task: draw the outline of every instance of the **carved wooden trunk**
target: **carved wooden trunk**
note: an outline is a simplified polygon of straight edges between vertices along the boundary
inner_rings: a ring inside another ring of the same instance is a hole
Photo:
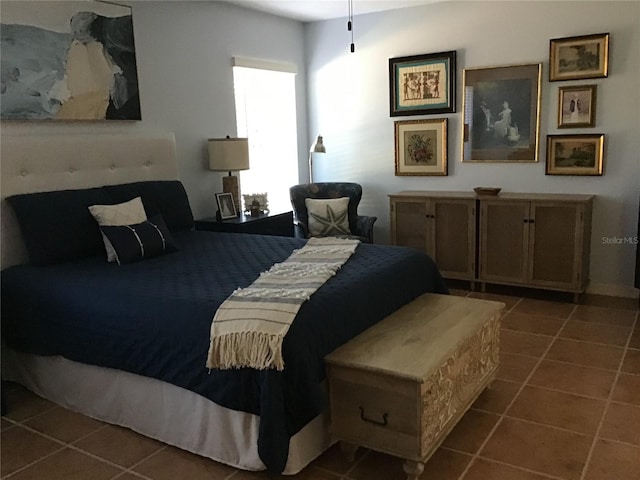
[[[443,295],[425,294],[327,356],[332,436],[348,444],[363,446],[406,459],[405,468],[409,479],[415,479],[421,472],[424,464],[484,388],[492,379],[499,362],[499,321],[502,303]]]

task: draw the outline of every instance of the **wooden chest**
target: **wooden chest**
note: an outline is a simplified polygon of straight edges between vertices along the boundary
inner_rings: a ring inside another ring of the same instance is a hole
[[[409,479],[418,479],[426,461],[441,443],[479,394],[492,379],[499,362],[499,321],[503,303],[445,295],[425,294],[326,356],[330,400],[331,434],[345,445],[362,446],[404,458],[404,467]]]

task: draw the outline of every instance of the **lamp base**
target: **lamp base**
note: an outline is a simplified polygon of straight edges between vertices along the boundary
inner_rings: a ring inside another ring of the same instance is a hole
[[[239,184],[238,177],[234,175],[230,175],[228,176],[224,176],[222,180],[223,182],[223,193],[231,193],[232,195],[237,216],[241,210],[239,195]]]

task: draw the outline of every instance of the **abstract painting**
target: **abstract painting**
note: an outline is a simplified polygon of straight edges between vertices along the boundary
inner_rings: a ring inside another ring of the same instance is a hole
[[[1,43],[0,116],[1,120],[141,120],[141,115],[131,7],[97,1],[54,1],[42,2],[2,1]]]

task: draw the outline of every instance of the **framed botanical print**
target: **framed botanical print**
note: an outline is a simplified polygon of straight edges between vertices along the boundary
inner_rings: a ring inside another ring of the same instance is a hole
[[[549,80],[554,81],[599,78],[608,77],[609,33],[550,39],[549,74]]]
[[[593,85],[581,85],[575,86],[559,87],[558,94],[558,128],[595,127],[596,95],[597,87],[594,83]]]
[[[521,65],[465,69],[463,81],[464,88],[463,105],[464,110],[462,136],[462,162],[536,162],[538,158],[538,144],[539,140],[541,64],[525,64]]]
[[[389,59],[390,116],[402,116],[432,114],[455,113],[456,59],[456,51],[393,58]]]
[[[550,175],[603,175],[604,134],[577,134],[573,135],[547,135],[547,156],[545,174]]]
[[[447,175],[447,118],[431,119],[400,121],[395,121],[395,175],[399,176],[442,175]]]

